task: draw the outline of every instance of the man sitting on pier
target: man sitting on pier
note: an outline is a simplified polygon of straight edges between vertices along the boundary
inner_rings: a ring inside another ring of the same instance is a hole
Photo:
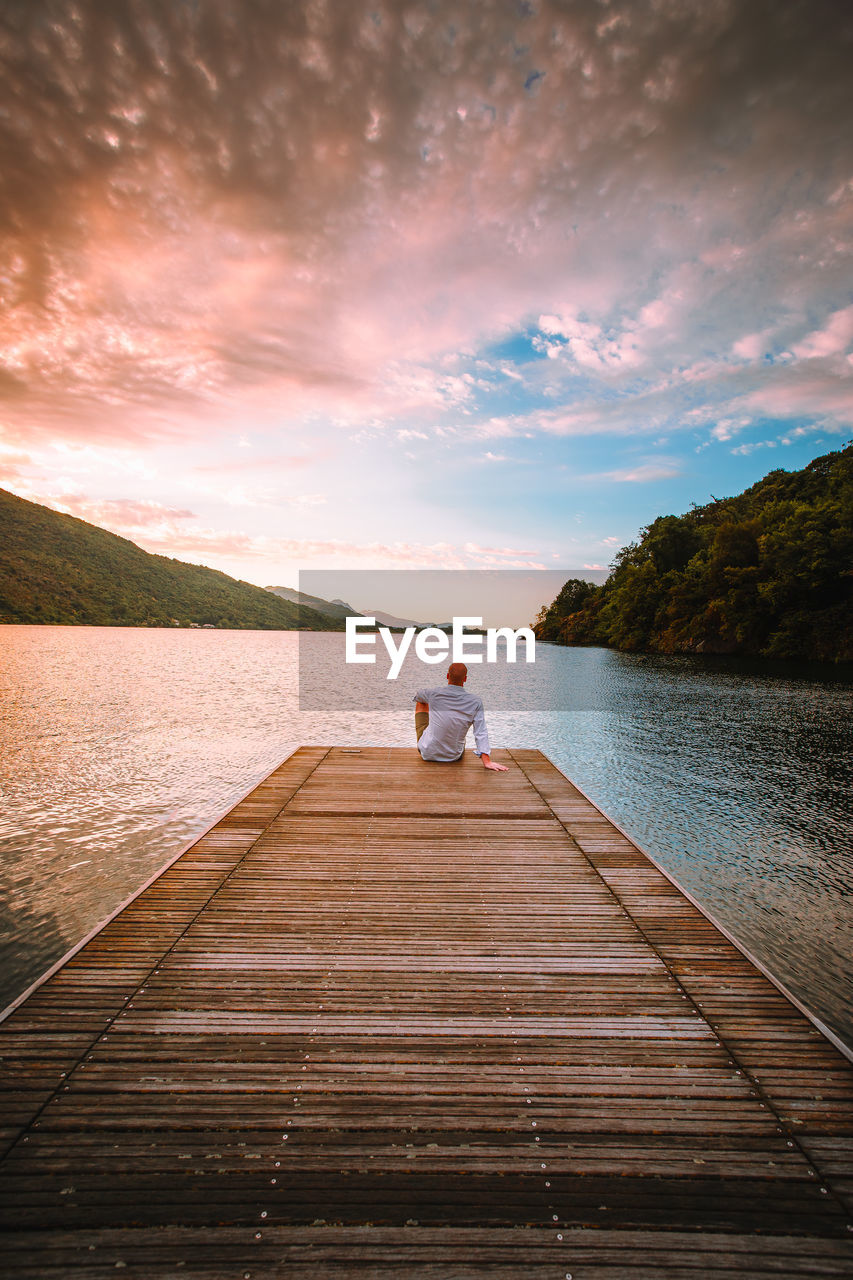
[[[448,668],[446,686],[419,690],[415,694],[415,724],[419,751],[424,761],[439,762],[453,762],[463,758],[467,731],[473,724],[475,741],[475,753],[479,755],[485,768],[496,771],[507,771],[507,767],[491,760],[482,699],[464,691],[464,686],[468,673],[466,665],[455,661]]]

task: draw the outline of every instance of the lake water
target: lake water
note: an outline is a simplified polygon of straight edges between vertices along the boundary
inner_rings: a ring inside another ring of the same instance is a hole
[[[0,628],[0,786],[4,800],[0,817],[0,1008],[13,999],[185,844],[301,743],[413,745],[411,679],[383,683],[377,711],[363,711],[340,675],[341,635],[287,633],[4,626]],[[853,1044],[853,823],[851,778],[853,724],[850,676],[820,668],[719,659],[657,657],[539,645],[534,673],[501,666],[473,669],[469,686],[484,696],[493,745],[539,747],[666,868],[848,1044]],[[315,671],[329,670],[321,705],[299,711],[298,645]]]

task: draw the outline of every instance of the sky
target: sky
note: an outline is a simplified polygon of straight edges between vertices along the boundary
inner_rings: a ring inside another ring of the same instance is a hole
[[[215,567],[258,585],[294,585],[304,569],[601,569],[654,518],[740,491],[774,468],[796,469],[853,437],[853,8],[834,0],[211,0],[4,0],[0,15],[0,486],[124,535],[148,550]]]

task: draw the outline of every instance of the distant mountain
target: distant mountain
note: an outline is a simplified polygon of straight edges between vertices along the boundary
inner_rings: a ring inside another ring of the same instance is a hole
[[[0,489],[0,623],[142,626],[189,626],[243,629],[288,629],[342,630],[341,620],[300,607],[259,588],[208,568],[149,553],[128,540],[86,522],[23,499]]]
[[[264,589],[284,600],[314,611],[325,616],[337,619],[344,619],[349,616],[361,616],[357,611],[351,608],[346,602],[339,600],[330,601],[283,586],[269,586]]]
[[[399,618],[381,611],[365,610],[363,616],[375,617],[379,624],[393,628],[405,628],[413,626],[420,630],[431,628],[451,632],[453,628],[453,620],[439,623],[431,622],[420,622]],[[480,628],[474,628],[466,625],[463,630],[467,632],[477,632]]]
[[[380,610],[369,609],[362,611],[360,616],[369,617],[374,617],[378,624],[388,627],[397,628],[406,628],[412,626],[418,628],[422,628],[425,624],[409,619],[400,618]]]
[[[356,610],[345,601],[338,599],[330,601],[283,586],[268,586],[266,590],[286,600],[336,619],[344,619],[348,617],[373,617],[379,625],[397,629],[403,629],[413,626],[420,629],[430,626],[449,631],[452,629],[452,622],[435,624],[419,622],[409,619],[401,618],[383,611],[370,609],[362,611]]]

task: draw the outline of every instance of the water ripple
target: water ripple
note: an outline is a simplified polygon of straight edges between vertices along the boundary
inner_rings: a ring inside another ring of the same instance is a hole
[[[301,742],[412,745],[410,687],[383,685],[376,711],[361,710],[340,681],[339,636],[301,636],[320,675],[321,705],[309,712],[299,709],[297,636],[291,633],[170,631],[109,628],[0,627],[3,738],[0,903],[1,1007],[86,933],[196,833],[204,829]],[[851,684],[843,676],[802,667],[539,647],[535,674],[481,667],[470,682],[485,697],[493,742],[540,748],[674,875],[839,1034],[853,1042],[853,850]]]

